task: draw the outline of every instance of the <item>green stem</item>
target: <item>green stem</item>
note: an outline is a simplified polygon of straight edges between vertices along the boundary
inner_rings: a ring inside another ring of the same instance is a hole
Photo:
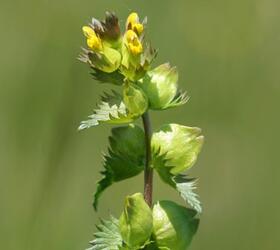
[[[151,207],[152,207],[153,181],[153,170],[151,166],[151,143],[152,129],[150,119],[148,112],[147,112],[142,115],[142,117],[143,125],[145,133],[146,154],[145,168],[144,171],[144,198],[147,204]]]

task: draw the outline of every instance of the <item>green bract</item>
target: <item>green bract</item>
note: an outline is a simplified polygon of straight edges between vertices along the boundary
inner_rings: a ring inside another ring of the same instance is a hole
[[[188,100],[187,93],[178,88],[178,72],[176,67],[172,67],[167,63],[151,69],[151,65],[157,53],[145,39],[145,27],[148,19],[141,21],[137,13],[133,11],[127,19],[122,33],[117,16],[113,13],[106,12],[105,20],[100,21],[94,18],[91,22],[82,28],[86,46],[78,59],[90,65],[92,78],[101,83],[112,83],[116,89],[103,94],[99,103],[87,120],[81,122],[79,130],[94,127],[100,124],[110,124],[119,126],[112,129],[107,152],[103,155],[103,165],[104,169],[100,172],[103,177],[97,183],[93,206],[97,210],[99,199],[102,193],[113,184],[138,175],[144,171],[144,196],[139,193],[126,197],[124,209],[119,220],[112,217],[108,220],[101,220],[101,224],[97,226],[98,232],[94,233],[95,239],[90,242],[91,246],[88,250],[187,250],[197,229],[199,220],[194,217],[202,211],[199,197],[195,192],[197,180],[182,173],[192,167],[195,162],[203,144],[203,137],[199,128],[173,124],[164,125],[153,133],[149,116],[149,110],[163,110],[176,107],[185,104]],[[153,206],[152,192],[153,188],[153,168],[158,173],[162,181],[174,188],[193,210],[176,204],[170,201],[159,201]],[[143,123],[143,129],[133,124],[141,116]],[[112,204],[116,201],[112,194]]]
[[[103,54],[102,52],[100,59],[98,54],[98,60],[95,61],[98,69],[108,73],[115,71],[119,68],[121,60],[121,54],[116,50],[106,46],[104,46]],[[92,59],[91,61],[93,61]],[[97,63],[98,61],[98,65]]]
[[[120,234],[119,227],[119,221],[115,218],[113,216],[108,220],[101,220],[101,224],[97,225],[97,229],[100,230],[94,234],[95,238],[94,240],[89,243],[93,246],[87,249],[88,250],[104,250],[102,249],[118,250],[121,248],[122,244],[122,238]]]
[[[103,51],[97,52],[86,49],[83,49],[83,53],[80,55],[79,59],[83,62],[87,63],[93,68],[99,70],[103,72],[110,73],[115,71],[119,68],[121,61],[121,54],[116,50],[105,45],[103,48]]]
[[[140,55],[132,55],[129,51],[125,42],[124,42],[122,46],[122,56],[121,67],[121,71],[128,79],[133,81],[136,77],[137,79],[137,71],[139,71],[140,65]]]
[[[176,124],[168,124],[163,126],[157,131],[153,134],[152,139],[152,145],[154,156],[155,167],[157,168],[157,158],[164,155],[165,163],[165,167],[170,168],[170,172],[175,175],[179,174],[193,166],[201,149],[203,142],[204,137],[201,134],[201,129],[194,127],[189,127]]]
[[[157,245],[159,249],[182,250],[186,250],[190,244],[193,236],[196,232],[198,227],[199,220],[194,218],[195,215],[195,211],[178,205],[176,203],[169,201],[161,201],[154,205],[153,212],[153,234]]]
[[[132,117],[138,117],[134,114],[130,114],[128,110],[125,104],[124,104],[122,96],[118,93],[113,91],[112,94],[104,93],[104,94],[101,98],[101,103],[97,106],[99,107],[95,109],[93,114],[89,116],[89,119],[81,122],[81,125],[79,126],[79,130],[81,130],[95,126],[99,125],[101,123],[120,124],[132,122],[135,119]]]
[[[120,218],[119,227],[120,225],[120,231],[123,239],[126,245],[132,248],[138,249],[142,246],[145,245],[150,238],[152,232],[153,226],[153,222],[152,224],[153,219],[151,210],[145,201],[142,194],[138,193],[133,195],[126,197],[124,210]]]

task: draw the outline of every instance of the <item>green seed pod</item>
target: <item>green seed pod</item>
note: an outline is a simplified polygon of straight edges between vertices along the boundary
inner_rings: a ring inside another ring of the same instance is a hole
[[[154,161],[155,167],[162,167],[162,165],[158,166],[156,165],[156,161],[157,157],[163,155],[165,160],[164,165],[165,167],[169,167],[171,174],[176,175],[192,167],[195,162],[203,144],[204,137],[200,135],[202,129],[194,127],[189,127],[176,124],[168,124],[162,126],[159,130],[154,133],[152,137],[152,145],[154,157]]]
[[[124,210],[120,218],[119,222],[119,226],[122,237],[126,245],[131,248],[135,248],[143,246],[150,238],[152,231],[153,226],[152,221],[153,220],[152,215],[152,211],[144,200],[142,193],[136,193],[136,194],[126,197]]]
[[[195,211],[184,207],[177,204],[171,201],[160,201],[154,205],[153,212],[153,234],[159,249],[182,250],[186,250],[190,244],[192,239],[198,228],[199,220],[194,217],[196,213]]]
[[[177,85],[178,77],[178,73],[175,67],[172,68],[168,63],[159,66],[151,71],[147,72],[146,76],[140,80],[140,85],[148,97],[150,106],[150,108],[155,109],[165,109],[171,102],[175,97],[177,93],[178,86]]]
[[[130,83],[126,83],[124,87],[123,94],[123,100],[129,112],[133,117],[137,117],[141,115],[147,110],[148,106],[148,101],[146,96],[142,90],[137,86],[134,84]]]

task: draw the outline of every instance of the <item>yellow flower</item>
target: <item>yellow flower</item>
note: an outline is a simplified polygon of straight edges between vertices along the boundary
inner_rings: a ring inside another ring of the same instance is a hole
[[[84,26],[82,29],[84,34],[87,38],[87,43],[88,47],[92,49],[94,51],[101,51],[102,49],[102,42],[99,36],[97,36],[95,32],[92,28],[88,26]]]
[[[132,30],[138,34],[136,35],[141,35],[141,32],[142,34],[144,28],[143,23],[142,25],[139,21],[139,18],[137,13],[134,12],[130,14],[127,19],[126,25],[126,29],[128,30]]]
[[[126,33],[126,40],[129,51],[133,54],[136,55],[140,54],[143,50],[142,44],[141,43],[136,33],[132,30],[128,30]]]

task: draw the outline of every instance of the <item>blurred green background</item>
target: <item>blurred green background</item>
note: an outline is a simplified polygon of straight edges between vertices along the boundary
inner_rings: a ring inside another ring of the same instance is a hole
[[[279,147],[280,67],[280,2],[276,0],[237,0],[233,1],[211,0],[143,1],[89,0],[78,1],[30,0],[4,1],[0,3],[1,50],[0,70],[0,248],[4,250],[82,250],[87,247],[100,217],[107,217],[110,213],[119,217],[125,195],[142,190],[142,176],[117,184],[105,192],[100,204],[100,213],[95,213],[91,206],[95,183],[100,177],[102,157],[101,152],[106,150],[107,140],[111,127],[107,125],[93,128],[84,132],[77,132],[77,126],[94,108],[99,96],[108,86],[102,86],[90,79],[88,67],[78,62],[76,58],[85,42],[80,28],[93,17],[103,18],[105,10],[112,10],[117,13],[123,26],[130,11],[135,10],[142,16],[148,15],[148,35],[154,46],[160,49],[156,64],[168,62],[179,67],[181,88],[187,89],[191,98],[188,104],[180,108],[163,112],[152,112],[153,127],[157,128],[163,123],[174,122],[203,128],[206,142],[196,166],[190,171],[190,175],[199,177],[199,192],[204,208],[199,231],[191,245],[191,250],[278,250],[280,243]],[[155,199],[172,199],[181,202],[176,192],[163,185],[157,177],[155,183]]]

